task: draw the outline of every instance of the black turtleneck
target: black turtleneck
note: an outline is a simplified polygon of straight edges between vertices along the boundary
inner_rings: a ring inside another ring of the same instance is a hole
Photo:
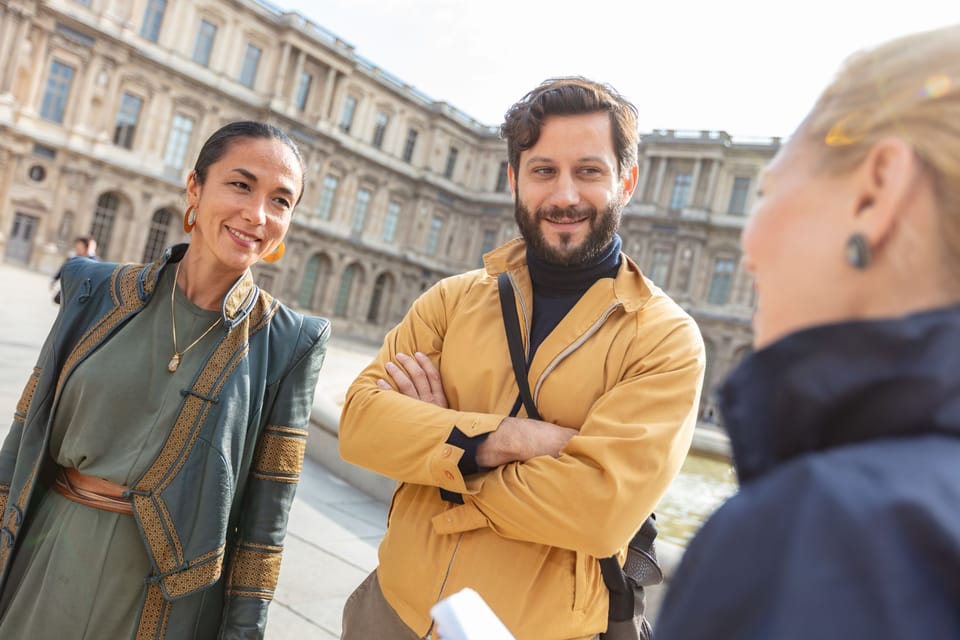
[[[532,359],[538,347],[586,292],[597,280],[607,277],[614,278],[620,266],[622,241],[616,234],[607,249],[592,262],[578,267],[565,267],[548,264],[537,258],[527,247],[527,263],[533,286],[533,315],[528,356],[528,364]]]

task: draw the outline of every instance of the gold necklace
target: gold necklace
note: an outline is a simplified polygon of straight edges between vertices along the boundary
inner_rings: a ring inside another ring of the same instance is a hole
[[[175,308],[174,303],[175,293],[181,261],[177,263],[173,286],[171,290],[171,307],[172,333],[174,352],[167,366],[168,370],[172,373],[178,369],[182,356],[198,343],[220,323],[221,319],[219,316],[215,322],[195,340],[191,344],[181,351],[178,349],[177,340],[177,334],[175,316]]]

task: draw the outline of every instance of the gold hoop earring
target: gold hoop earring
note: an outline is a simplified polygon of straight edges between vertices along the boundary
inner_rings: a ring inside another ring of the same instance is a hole
[[[188,234],[191,233],[195,225],[196,219],[196,208],[194,205],[190,205],[186,209],[183,220],[183,231]]]
[[[275,263],[281,259],[285,252],[285,244],[282,240],[281,242],[274,251],[269,254],[265,255],[262,259],[267,262],[271,263]]]

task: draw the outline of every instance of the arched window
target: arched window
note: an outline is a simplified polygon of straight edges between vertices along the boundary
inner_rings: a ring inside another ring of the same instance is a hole
[[[151,262],[159,258],[166,246],[169,226],[172,215],[169,209],[159,209],[154,212],[144,249],[142,262]]]
[[[334,314],[336,316],[342,317],[346,315],[352,288],[356,273],[357,268],[356,264],[351,264],[344,269],[335,305]]]
[[[97,254],[104,258],[109,255],[109,246],[114,222],[119,206],[119,198],[116,193],[109,192],[101,195],[98,199],[91,227],[90,234],[97,243]]]
[[[391,283],[389,274],[383,272],[377,278],[374,283],[373,291],[367,316],[368,323],[379,323],[381,320],[381,307],[388,288]]]
[[[313,300],[320,264],[320,255],[314,255],[308,261],[305,267],[298,296],[298,303],[300,307],[309,309],[313,307]]]

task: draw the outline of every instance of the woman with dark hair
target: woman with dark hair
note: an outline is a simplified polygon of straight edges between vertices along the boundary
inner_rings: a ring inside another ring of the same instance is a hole
[[[145,265],[117,265],[74,258],[62,270],[63,304],[15,413],[13,425],[0,453],[0,638],[261,638],[279,570],[287,518],[300,472],[313,393],[329,333],[328,321],[292,312],[254,284],[249,268],[259,260],[277,260],[303,185],[303,162],[293,142],[274,126],[239,121],[222,127],[207,140],[187,181],[184,227],[192,241],[169,248],[157,262]]]

